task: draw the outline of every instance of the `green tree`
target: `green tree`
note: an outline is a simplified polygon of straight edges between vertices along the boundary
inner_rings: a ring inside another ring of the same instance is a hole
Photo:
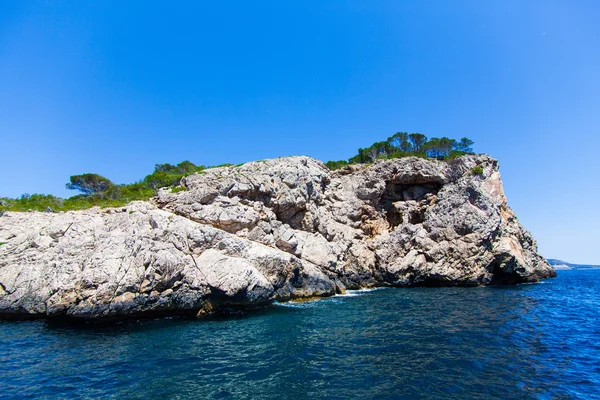
[[[368,148],[367,148],[365,152],[369,162],[375,161],[379,157],[385,157],[389,154],[393,153],[394,149],[389,142],[385,141],[380,141],[382,142],[377,142]]]
[[[110,188],[114,185],[110,180],[100,175],[91,173],[86,174],[70,176],[70,182],[66,184],[66,188],[73,190],[78,190],[87,195],[91,194],[104,192]]]
[[[441,160],[449,158],[452,150],[456,145],[456,141],[452,139],[445,137],[440,138],[431,138],[428,142],[423,145],[423,149],[428,157],[437,159]]]
[[[442,159],[447,159],[450,154],[452,150],[456,145],[456,141],[452,139],[450,139],[446,137],[442,137],[440,140],[440,155]]]
[[[197,166],[191,162],[186,160],[176,165],[168,164],[169,163],[161,164],[155,164],[155,172],[163,172],[169,174],[191,174],[198,171],[200,169],[204,169],[204,166]]]
[[[348,160],[350,164],[365,163],[369,160],[366,154],[366,149],[362,148],[358,148],[358,154]]]
[[[156,164],[155,167],[155,172],[173,173],[177,171],[177,167],[171,164],[167,163],[163,164]]]
[[[412,148],[411,144],[408,139],[408,132],[398,132],[386,140],[392,148],[393,147],[391,153],[398,151],[404,152],[406,153],[411,152]]]
[[[424,146],[426,142],[427,144],[427,138],[425,135],[418,133],[413,133],[409,135],[409,140],[411,144],[411,146],[412,152],[416,153],[420,153],[424,151],[423,145]]]
[[[176,165],[168,164],[155,164],[155,171],[151,174],[146,176],[142,181],[146,188],[150,188],[156,190],[163,187],[178,185],[183,177],[204,170],[205,166],[197,166],[189,161],[184,161]]]
[[[459,140],[461,141],[456,143],[455,149],[462,152],[467,153],[472,153],[473,151],[472,147],[471,147],[474,143],[473,141],[465,137],[464,137]]]
[[[157,170],[151,174],[146,176],[143,180],[143,183],[148,187],[156,190],[163,187],[170,186],[178,185],[183,175],[181,174],[165,172],[164,170]]]
[[[422,149],[429,158],[439,158],[441,153],[440,148],[440,139],[438,138],[432,138],[422,145]]]
[[[199,167],[194,164],[191,162],[186,160],[178,164],[177,165],[177,169],[179,173],[186,174],[191,174],[197,171]]]

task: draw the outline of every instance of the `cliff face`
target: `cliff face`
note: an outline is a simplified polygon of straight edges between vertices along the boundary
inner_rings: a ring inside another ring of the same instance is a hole
[[[192,314],[200,316],[223,307],[256,305],[278,300],[332,295],[348,289],[378,286],[467,286],[533,282],[556,275],[553,270],[538,253],[535,241],[516,219],[504,196],[497,161],[485,155],[463,157],[446,163],[412,158],[376,162],[373,166],[356,165],[332,173],[322,163],[307,157],[291,157],[248,163],[238,167],[214,168],[181,181],[188,190],[174,193],[163,189],[153,202],[135,202],[118,209],[95,209],[63,213],[6,213],[0,217],[0,313],[1,318],[52,317],[97,318],[149,315]],[[471,171],[481,166],[482,174]]]

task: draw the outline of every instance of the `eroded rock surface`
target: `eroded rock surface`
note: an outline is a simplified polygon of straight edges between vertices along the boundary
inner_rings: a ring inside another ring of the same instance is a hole
[[[238,167],[214,168],[182,179],[187,191],[162,190],[152,202],[135,202],[118,209],[98,209],[61,213],[4,213],[0,220],[0,318],[24,318],[31,317],[116,318],[146,315],[192,314],[200,316],[225,307],[249,306],[290,299],[332,295],[348,289],[378,286],[467,286],[533,282],[556,275],[553,270],[538,253],[535,241],[519,223],[506,202],[496,160],[482,154],[445,162],[408,158],[376,162],[373,166],[354,165],[332,173],[322,163],[307,157],[290,157],[248,163]],[[473,174],[474,166],[482,167],[484,174]]]

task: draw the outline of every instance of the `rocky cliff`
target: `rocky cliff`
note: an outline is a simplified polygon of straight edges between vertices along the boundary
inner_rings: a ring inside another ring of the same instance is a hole
[[[307,157],[291,157],[248,163],[238,167],[215,168],[183,178],[184,191],[163,190],[150,202],[135,202],[118,209],[94,209],[61,213],[5,213],[0,219],[0,318],[70,317],[75,318],[101,318],[183,314],[201,316],[223,308],[251,306],[292,299],[334,295],[348,289],[379,286],[468,286],[533,282],[556,275],[553,270],[537,252],[536,243],[507,205],[496,160],[482,154],[444,162],[413,158],[379,161],[370,166],[354,165],[332,173],[320,162]]]

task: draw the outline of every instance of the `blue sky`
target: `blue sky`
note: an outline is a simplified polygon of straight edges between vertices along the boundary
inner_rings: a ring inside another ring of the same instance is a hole
[[[596,1],[398,1],[177,1],[25,2],[7,0],[0,3],[0,196],[18,196],[24,193],[50,193],[62,196],[73,195],[63,187],[70,175],[96,171],[118,183],[134,182],[152,171],[155,163],[189,161],[207,165],[241,162],[278,156],[304,154],[325,160],[349,158],[360,148],[400,131],[420,132],[428,136],[468,137],[475,141],[475,150],[499,158],[509,203],[525,227],[536,236],[543,256],[581,263],[600,263],[598,198],[600,103],[600,3]]]

